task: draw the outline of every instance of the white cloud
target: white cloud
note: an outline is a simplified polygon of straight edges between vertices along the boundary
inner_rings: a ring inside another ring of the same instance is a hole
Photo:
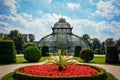
[[[53,1],[51,0],[46,0],[47,3],[51,3]]]
[[[72,10],[79,9],[80,9],[80,5],[75,3],[69,3],[68,2],[67,7]]]
[[[40,10],[36,11],[37,14],[42,14],[44,13]]]
[[[10,8],[10,12],[11,14],[15,14],[17,10],[16,3],[16,1],[14,0],[4,0],[4,4]]]
[[[95,13],[100,16],[104,17],[108,19],[112,19],[115,15],[116,16],[120,15],[120,10],[116,7],[115,6],[114,4],[113,6],[113,1],[107,1],[105,2],[101,0],[97,3],[96,4],[97,9]]]
[[[94,0],[89,0],[89,2],[93,5],[95,5]]]
[[[35,36],[37,41],[38,40],[39,40],[44,36],[51,33],[52,29],[51,30],[51,26],[53,26],[55,22],[57,22],[61,16],[62,15],[54,14],[56,13],[50,14],[51,13],[42,14],[42,11],[39,12],[43,15],[42,16],[41,18],[34,18],[33,20],[33,16],[31,14],[23,13],[18,14],[16,11],[17,11],[16,2],[13,0],[7,0],[9,1],[5,0],[5,4],[9,7],[11,15],[7,16],[8,15],[0,15],[0,19],[2,20],[6,20],[5,22],[1,22],[0,20],[0,32],[11,32],[9,31],[13,29],[17,29],[22,33],[33,33]],[[112,21],[109,23],[105,21],[103,21],[97,22],[86,19],[75,19],[65,16],[63,16],[66,20],[68,22],[73,26],[73,33],[74,33],[80,36],[85,33],[88,33],[93,36],[91,37],[96,37],[102,40],[104,40],[109,37],[116,38],[114,39],[119,39],[120,26],[120,22]],[[110,19],[112,18],[119,13],[118,9],[114,6],[113,7],[112,2],[108,1],[109,2],[98,1],[100,2],[96,3],[97,9],[96,14],[97,14]],[[68,7],[72,10],[79,9],[81,5],[73,3],[68,3]],[[103,30],[108,30],[114,34],[114,35],[105,34],[101,32]],[[14,23],[18,23],[18,25],[14,24],[11,24]],[[13,22],[11,23],[10,23],[10,21]]]

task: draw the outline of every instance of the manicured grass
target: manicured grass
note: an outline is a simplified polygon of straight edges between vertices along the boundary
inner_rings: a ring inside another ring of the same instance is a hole
[[[24,63],[28,63],[27,60],[24,59],[24,56],[16,56],[17,61],[16,64]],[[40,57],[42,58],[38,61],[41,62],[49,59],[51,57]]]
[[[94,58],[90,63],[101,64],[106,64],[105,61],[105,55],[95,55]],[[24,56],[16,56],[17,60],[16,64],[24,63],[28,63],[24,58]],[[38,61],[41,62],[49,59],[51,57],[43,57]],[[81,57],[75,57],[73,58],[79,62],[83,63],[82,59],[79,58]],[[120,66],[120,64],[114,64],[119,66]],[[120,54],[119,57],[120,59]]]
[[[105,56],[103,55],[101,56],[94,56],[94,58],[91,62],[91,63],[104,64],[105,64]],[[81,60],[80,57],[74,57],[74,59],[80,62],[83,62],[82,58]]]
[[[12,73],[14,72],[10,73],[4,76],[1,80],[15,80],[13,78],[13,74],[15,73]],[[119,80],[115,78],[112,74],[108,73],[107,72],[108,78],[107,80]]]
[[[90,63],[103,64],[108,64],[106,63],[105,62],[105,55],[95,55],[94,58]],[[73,58],[79,62],[83,63],[83,61],[84,60],[80,59],[80,57],[75,57]],[[119,66],[120,66],[120,64],[114,64]],[[120,58],[120,55],[119,56]]]

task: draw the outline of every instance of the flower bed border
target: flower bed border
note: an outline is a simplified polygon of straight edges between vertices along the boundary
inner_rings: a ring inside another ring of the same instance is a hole
[[[13,76],[15,80],[107,80],[107,77],[106,70],[102,68],[94,66],[81,64],[77,64],[80,65],[89,66],[98,70],[99,71],[98,74],[96,74],[89,76],[73,76],[59,77],[43,76],[32,75],[28,74],[22,73],[19,71],[24,67],[18,68],[14,71],[14,75]]]

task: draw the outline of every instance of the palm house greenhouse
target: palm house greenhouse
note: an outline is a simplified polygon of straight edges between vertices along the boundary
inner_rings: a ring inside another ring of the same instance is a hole
[[[84,42],[84,40],[82,40],[82,38],[72,33],[72,29],[73,29],[69,23],[67,22],[66,22],[65,18],[60,18],[58,22],[56,22],[52,28],[52,33],[48,35],[47,35],[40,40],[38,44],[38,45],[41,49],[43,45],[47,45],[48,46],[50,51],[53,52],[55,52],[59,49],[66,50],[70,53],[74,52],[75,46],[81,46],[83,48],[87,47],[87,43]]]

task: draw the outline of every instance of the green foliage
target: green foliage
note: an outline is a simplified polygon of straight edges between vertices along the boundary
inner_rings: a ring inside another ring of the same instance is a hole
[[[27,42],[25,43],[24,44],[24,49],[30,46],[36,46],[36,43],[34,42]]]
[[[49,51],[49,47],[47,45],[43,45],[42,48],[42,56],[49,56],[49,53],[48,55]]]
[[[24,58],[29,62],[37,62],[41,57],[41,53],[40,49],[35,46],[31,46],[27,47],[24,51]]]
[[[118,47],[118,51],[120,54],[120,47]]]
[[[119,63],[119,59],[118,50],[116,46],[110,46],[112,47],[107,47],[106,50],[106,56],[105,61],[106,63],[110,63],[114,64]]]
[[[19,68],[14,71],[14,75],[13,76],[15,80],[107,80],[107,76],[106,71],[102,68],[88,65],[85,66],[89,66],[92,67],[98,70],[100,72],[97,74],[93,75],[89,76],[91,75],[85,76],[68,76],[70,77],[66,76],[64,77],[58,76],[58,77],[44,76],[39,76],[27,74],[23,74],[21,71],[21,68]]]
[[[75,46],[74,55],[74,57],[79,57],[80,56],[81,46]]]
[[[15,63],[16,61],[16,54],[14,42],[11,40],[2,40],[4,41],[0,41],[0,63],[4,64]]]
[[[9,33],[8,37],[13,40],[15,44],[15,48],[18,54],[21,53],[22,53],[23,47],[23,38],[22,34],[20,34],[18,30],[11,30],[10,35]]]
[[[100,49],[95,49],[94,52],[96,54],[100,54]]]
[[[91,49],[87,48],[85,48],[81,50],[80,54],[80,58],[85,62],[90,62],[94,57],[94,53]]]
[[[60,71],[64,69],[67,65],[68,64],[74,64],[76,63],[70,60],[74,60],[74,59],[64,55],[66,52],[66,51],[61,52],[63,51],[60,49],[57,51],[58,57],[57,59],[57,57],[52,55],[52,58],[46,63],[52,64],[50,63],[58,65],[58,71]],[[62,53],[63,53],[63,54],[62,55]]]

